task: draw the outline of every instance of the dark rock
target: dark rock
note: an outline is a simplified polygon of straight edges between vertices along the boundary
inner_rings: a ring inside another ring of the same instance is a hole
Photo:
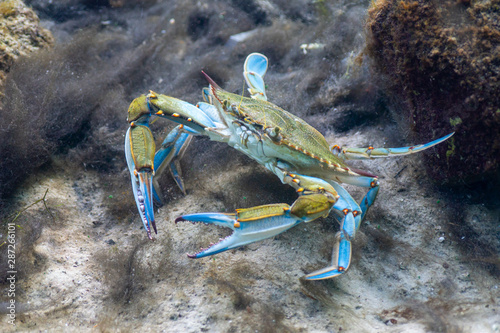
[[[372,3],[367,23],[368,38],[366,52],[373,59],[376,70],[387,78],[383,81],[390,93],[393,106],[400,125],[412,129],[419,141],[426,142],[455,131],[455,135],[448,144],[438,146],[434,153],[427,153],[427,169],[436,180],[456,184],[484,179],[499,172],[500,162],[500,96],[499,92],[500,66],[500,41],[498,1],[468,2],[451,0],[441,1],[418,1],[408,2],[392,0],[382,0]]]

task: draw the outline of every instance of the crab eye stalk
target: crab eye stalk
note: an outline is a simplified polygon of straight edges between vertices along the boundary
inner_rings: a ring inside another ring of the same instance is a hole
[[[231,112],[238,116],[244,116],[244,114],[241,110],[239,106],[235,104],[231,104],[230,106]]]
[[[232,111],[232,108],[230,102],[227,100],[223,100],[222,103],[221,102],[224,111]]]
[[[267,135],[273,142],[278,143],[282,140],[282,137],[280,133],[281,131],[280,127],[276,126],[277,127],[269,127],[265,129],[265,132]]]

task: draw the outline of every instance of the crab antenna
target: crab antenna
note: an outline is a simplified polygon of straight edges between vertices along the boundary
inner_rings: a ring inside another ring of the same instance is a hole
[[[241,95],[240,103],[238,107],[238,110],[241,106],[241,104],[243,100],[245,87],[245,80],[243,80],[242,94]]]

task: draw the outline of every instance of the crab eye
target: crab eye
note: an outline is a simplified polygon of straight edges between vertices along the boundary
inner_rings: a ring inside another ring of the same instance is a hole
[[[225,111],[229,111],[232,108],[230,102],[227,100],[223,100],[221,104],[222,104],[222,106]]]
[[[265,131],[268,137],[271,138],[272,141],[276,142],[280,142],[282,139],[282,137],[280,133],[281,130],[280,127],[268,127],[270,128],[266,128]]]
[[[228,100],[224,100],[222,103],[223,110],[233,115],[234,116],[239,116],[240,114],[240,112],[237,104],[231,104]]]
[[[243,113],[239,110],[241,109],[237,106],[239,105],[233,104],[230,105],[231,110],[234,114],[238,114],[240,115]]]

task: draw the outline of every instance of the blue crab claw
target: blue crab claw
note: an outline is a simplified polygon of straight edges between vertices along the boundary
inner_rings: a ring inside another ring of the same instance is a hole
[[[153,239],[151,232],[151,226],[156,234],[157,232],[154,217],[153,206],[152,181],[153,177],[153,173],[148,170],[140,170],[142,171],[136,172],[137,176],[134,175],[134,172],[131,173],[132,187],[136,204],[142,221],[145,229],[147,233],[149,239]]]
[[[137,191],[136,203],[138,203],[138,210],[144,210],[144,217],[142,218],[144,226],[147,231],[149,239],[152,239],[151,232],[151,225],[157,235],[157,229],[155,224],[153,206],[153,198],[152,194],[153,184],[152,186],[153,173],[148,171],[139,171],[139,188],[141,192]],[[140,194],[143,194],[144,198],[143,202],[141,202]]]
[[[134,127],[130,127],[126,134],[125,145],[125,153],[128,167],[131,177],[131,182],[135,200],[141,219],[149,239],[153,239],[151,232],[151,226],[157,234],[157,231],[154,218],[153,203],[153,175],[152,158],[155,147],[148,127],[141,125],[134,125]]]
[[[229,228],[234,232],[229,236],[195,254],[187,254],[191,258],[200,258],[212,255],[228,250],[248,244],[275,236],[293,227],[303,220],[291,216],[284,208],[288,209],[288,205],[279,204],[277,205],[268,205],[239,210],[234,214],[216,213],[202,213],[185,215],[177,218],[175,222],[187,221],[194,222],[201,222],[207,224],[212,224]]]

